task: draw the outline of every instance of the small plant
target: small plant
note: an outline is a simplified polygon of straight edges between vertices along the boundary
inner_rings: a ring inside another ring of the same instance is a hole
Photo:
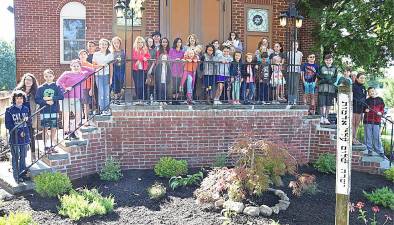
[[[392,210],[394,210],[394,194],[393,190],[387,187],[383,187],[375,190],[370,193],[363,191],[364,194],[367,199],[375,204],[384,206],[385,207],[389,208]]]
[[[212,166],[213,168],[218,167],[224,167],[226,166],[227,158],[228,158],[226,153],[220,153],[222,154],[218,154],[215,158],[215,160]]]
[[[123,176],[119,162],[111,158],[107,159],[107,160],[105,163],[105,164],[100,173],[100,179],[104,181],[116,181],[120,180]]]
[[[184,177],[184,178],[180,176],[176,177],[172,177],[169,181],[169,183],[170,187],[174,190],[179,187],[182,187],[189,186],[197,184],[201,181],[203,177],[203,173],[200,171],[201,172],[191,175],[187,175],[187,177]]]
[[[154,170],[156,175],[162,177],[170,178],[174,176],[178,176],[187,174],[188,169],[188,165],[186,160],[177,160],[171,157],[162,157],[156,165],[155,164]]]
[[[363,221],[365,225],[368,225],[369,220],[370,222],[370,224],[373,225],[377,225],[378,223],[376,217],[376,215],[380,210],[378,206],[374,206],[372,207],[373,217],[371,218],[367,218],[366,212],[368,211],[364,210],[363,211],[364,204],[363,202],[359,202],[354,206],[353,202],[350,206],[350,210],[351,212],[355,211],[355,208],[357,208],[359,214],[357,218],[362,221]],[[389,215],[385,215],[385,221],[382,225],[388,224],[386,223],[392,220],[392,219]]]
[[[314,166],[318,171],[323,173],[334,174],[336,171],[336,160],[334,155],[329,153],[322,153],[314,164]]]
[[[68,217],[72,220],[76,221],[82,219],[80,218],[89,217],[95,215],[104,215],[112,211],[115,204],[114,199],[112,196],[107,197],[103,197],[96,189],[88,190],[90,189],[83,189],[81,192],[71,191],[69,195],[65,195],[60,197],[60,201],[59,214]]]
[[[221,212],[222,217],[218,218],[220,219],[224,220],[223,221],[222,225],[230,225],[233,217],[237,215],[237,213],[236,212],[229,209],[223,209]]]
[[[59,172],[52,173],[50,172],[44,172],[34,178],[35,188],[36,191],[40,196],[45,197],[53,197],[66,193],[72,189],[72,184],[68,176]]]
[[[387,179],[393,182],[394,182],[394,167],[391,167],[391,168],[384,171],[384,175],[386,178]]]
[[[303,193],[306,193],[315,194],[317,191],[316,177],[313,175],[307,174],[305,173],[301,175],[298,175],[296,180],[294,181],[290,181],[289,186],[291,189],[292,187],[292,193],[296,196],[300,197]]]
[[[0,217],[0,225],[33,225],[38,224],[34,222],[30,213],[24,212],[18,212],[14,213],[12,212],[7,216]]]
[[[271,225],[280,225],[279,221],[276,221],[272,220],[270,224]]]
[[[147,189],[147,192],[150,198],[150,199],[157,200],[161,199],[162,198],[166,195],[166,189],[163,184],[157,183],[155,183]]]

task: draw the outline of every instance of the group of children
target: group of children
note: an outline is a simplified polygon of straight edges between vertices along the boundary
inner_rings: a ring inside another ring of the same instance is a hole
[[[193,99],[199,98],[198,88],[203,90],[200,94],[211,103],[222,104],[222,98],[233,104],[251,104],[257,100],[263,103],[286,100],[284,70],[285,56],[280,43],[274,43],[274,49],[269,49],[267,38],[261,40],[255,53],[243,53],[242,44],[236,33],[231,32],[227,41],[220,45],[218,40],[214,40],[203,49],[198,43],[196,35],[189,35],[185,47],[181,38],[175,38],[171,48],[168,38],[161,38],[159,31],[146,39],[138,35],[133,45],[132,76],[138,101],[154,96],[156,100],[177,100],[184,93],[188,104],[193,104]],[[104,39],[100,39],[97,52],[95,42],[88,42],[87,49],[79,51],[79,59],[70,61],[70,70],[63,73],[56,81],[54,72],[48,69],[43,72],[45,83],[38,87],[38,83],[33,74],[26,73],[12,95],[12,105],[6,109],[5,122],[10,134],[13,174],[16,181],[22,181],[25,175],[20,173],[26,170],[25,157],[30,144],[31,152],[35,151],[34,129],[42,128],[46,145],[45,149],[48,154],[54,152],[53,144],[56,143],[59,120],[58,113],[62,110],[64,134],[70,139],[78,139],[76,131],[78,126],[88,124],[89,113],[93,111],[92,107],[97,103],[96,114],[110,115],[110,92],[112,91],[113,103],[119,104],[125,80],[126,58],[121,39],[115,36],[111,41]],[[364,86],[365,74],[360,73],[352,80],[350,68],[345,69],[342,76],[338,76],[338,69],[333,64],[332,55],[326,55],[322,66],[318,67],[314,53],[309,55],[306,62],[301,65],[302,55],[295,46],[298,69],[290,69],[291,73],[301,74],[295,81],[288,80],[293,86],[301,81],[304,85],[304,103],[310,105],[310,113],[315,114],[315,91],[318,90],[318,103],[320,107],[321,124],[328,124],[328,114],[336,96],[336,86],[343,84],[353,85],[353,134],[355,135],[364,113],[365,143],[370,154],[374,148],[383,157],[383,151],[380,138],[380,124],[384,108],[384,101],[377,96],[373,88],[368,88],[368,99]],[[40,107],[40,114],[35,114]],[[85,121],[81,121],[84,113]]]

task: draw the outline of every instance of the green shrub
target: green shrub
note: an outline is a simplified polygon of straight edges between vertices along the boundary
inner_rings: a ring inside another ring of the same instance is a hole
[[[96,189],[89,190],[84,188],[81,192],[71,191],[69,195],[65,195],[60,198],[59,214],[68,217],[72,220],[76,221],[82,219],[80,218],[89,217],[95,215],[104,215],[112,211],[115,204],[114,199],[112,196],[107,197],[103,197]]]
[[[115,160],[111,158],[107,159],[107,160],[99,175],[100,175],[100,179],[104,181],[116,181],[120,180],[123,176],[119,162]]]
[[[40,196],[45,197],[54,197],[58,195],[60,195],[67,192],[72,189],[72,184],[68,176],[59,172],[52,173],[50,172],[44,172],[34,178],[35,188],[36,191]]]
[[[214,164],[213,162],[212,167],[225,167],[227,162],[227,159],[228,157],[226,153],[220,153],[222,154],[218,154],[215,158]]]
[[[12,212],[7,216],[0,217],[0,225],[29,225],[38,224],[34,222],[30,213],[24,212],[18,212],[14,213]]]
[[[391,168],[384,171],[384,176],[389,180],[393,182],[394,182],[394,167],[391,167]]]
[[[367,199],[375,204],[384,206],[385,207],[389,208],[392,210],[394,210],[394,194],[393,190],[387,187],[383,187],[383,188],[376,189],[370,193],[363,191],[364,194]]]
[[[166,189],[163,184],[157,183],[155,183],[147,189],[147,192],[150,198],[151,199],[158,200],[162,198],[166,195]]]
[[[186,174],[188,170],[188,165],[186,160],[177,160],[171,157],[161,157],[159,161],[155,166],[154,168],[155,174],[161,177],[165,177],[170,178],[174,176],[178,176]]]
[[[169,184],[172,189],[174,190],[179,187],[182,187],[189,186],[197,184],[201,181],[203,177],[203,173],[200,171],[201,172],[191,175],[187,175],[187,177],[183,177],[179,176],[177,177],[173,177],[169,180]]]
[[[336,171],[336,162],[335,155],[328,153],[324,153],[319,156],[318,160],[314,163],[314,167],[320,172],[326,173],[330,173],[334,174]]]

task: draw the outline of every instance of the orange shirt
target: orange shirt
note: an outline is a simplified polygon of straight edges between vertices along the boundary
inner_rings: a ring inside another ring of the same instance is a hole
[[[84,82],[83,89],[88,89],[88,90],[92,88],[92,83],[94,75],[90,75],[90,77]],[[81,62],[81,66],[84,67],[86,67],[95,69],[97,67],[92,64],[86,61],[87,62]]]
[[[184,70],[190,72],[195,72],[197,68],[198,64],[198,56],[194,56],[192,59],[192,62],[190,62],[186,61],[184,66]],[[190,58],[186,56],[185,55],[183,59],[186,60],[190,59]]]

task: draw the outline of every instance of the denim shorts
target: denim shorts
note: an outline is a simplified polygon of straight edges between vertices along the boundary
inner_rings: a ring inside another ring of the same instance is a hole
[[[304,85],[304,90],[305,94],[315,94],[316,83],[314,82],[305,82]]]

